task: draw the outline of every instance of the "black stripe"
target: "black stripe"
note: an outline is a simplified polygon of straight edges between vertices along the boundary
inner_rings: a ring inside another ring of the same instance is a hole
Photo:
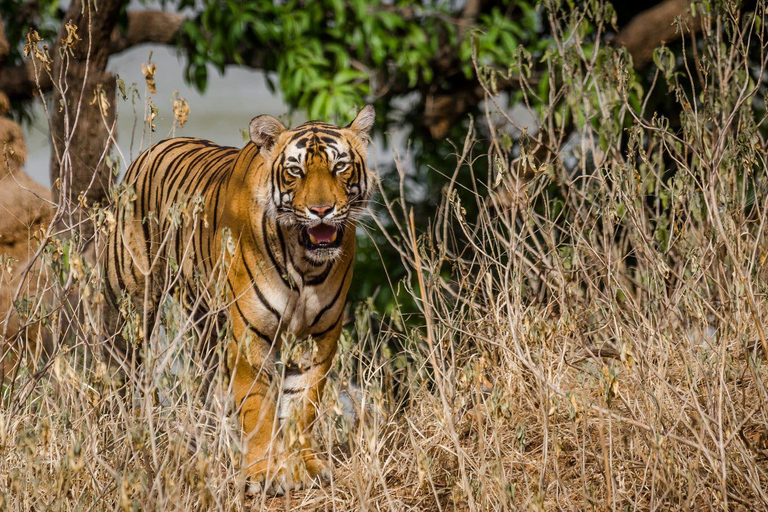
[[[335,356],[336,350],[330,350],[328,355],[322,360],[317,362],[313,362],[310,366],[306,371],[302,371],[299,366],[292,364],[286,364],[284,368],[284,376],[287,377],[292,376],[303,375],[311,369],[324,364],[330,359]],[[335,328],[338,324],[338,320],[334,325]]]
[[[220,205],[220,197],[222,190],[226,185],[229,176],[231,176],[234,166],[234,162],[232,165],[226,168],[222,167],[214,176],[211,181],[215,180],[215,185],[212,191],[208,193],[210,197],[206,197],[206,203],[207,209],[212,215],[212,229],[208,238],[214,240],[218,233],[218,224],[221,216]],[[212,199],[212,204],[207,203]],[[209,180],[208,187],[211,184]]]
[[[223,183],[220,182],[218,187],[216,188],[213,205],[213,209],[212,232],[215,237],[218,233],[218,225],[220,214],[219,201],[221,192],[224,187]]]
[[[123,181],[125,183],[130,183],[130,180],[135,179],[138,175],[142,168],[145,162],[149,157],[152,151],[156,146],[153,146],[144,151],[129,167],[130,168],[126,171],[126,175]]]
[[[260,152],[260,147],[251,142],[248,142],[245,147],[241,150],[239,155],[234,164],[233,170],[243,161],[252,162]],[[246,166],[245,173],[244,171],[242,176],[241,185],[245,184],[248,174],[249,169],[250,171],[250,166],[246,164],[241,164]],[[255,154],[250,154],[255,152]]]
[[[204,202],[204,206],[207,206],[198,220],[199,226],[197,232],[197,251],[193,252],[198,255],[201,263],[206,262],[206,256],[202,250],[208,246],[205,242],[204,236],[209,234],[205,230],[205,212],[211,208],[207,203],[210,199],[209,188],[213,180],[221,170],[229,167],[231,159],[225,157],[222,162],[218,167],[205,169],[199,173],[199,178],[192,186],[194,190],[199,190]],[[203,184],[201,183],[206,176],[209,179]],[[210,240],[210,236],[206,236],[206,240]],[[210,251],[208,251],[208,258],[210,258]]]
[[[152,261],[152,253],[151,249],[152,245],[151,229],[149,224],[150,220],[148,216],[149,203],[152,190],[150,185],[152,176],[156,173],[163,160],[164,153],[161,153],[154,159],[149,167],[144,172],[143,180],[140,186],[141,187],[140,194],[138,194],[138,211],[139,215],[138,220],[140,221],[146,250],[147,266],[147,271],[150,272],[150,265]]]
[[[205,160],[215,155],[215,152],[211,151],[207,147],[191,149],[181,155],[182,159],[177,165],[184,164],[184,168],[178,173],[175,168],[175,160],[170,166],[166,167],[166,175],[171,176],[171,181],[167,186],[163,183],[161,185],[163,192],[163,205],[170,206],[178,199],[179,193],[184,186],[178,183],[184,183],[190,172],[199,172],[200,166],[205,167]]]
[[[307,285],[311,286],[315,286],[323,284],[329,275],[331,270],[333,267],[333,263],[327,263],[325,269],[319,274],[307,280]]]
[[[243,252],[241,250],[240,256],[250,280],[252,284],[252,288],[263,305],[273,314],[278,321],[280,320],[280,315],[278,311],[270,304],[264,296],[259,288],[256,284],[253,274],[246,260]]]
[[[191,168],[194,168],[200,159],[204,159],[208,154],[208,149],[204,147],[194,146],[182,152],[171,161],[165,168],[165,172],[161,179],[158,189],[163,193],[162,203],[167,205],[170,193],[173,189],[178,180],[182,178],[183,174],[177,171],[177,167],[183,163],[185,166],[185,171]]]
[[[187,149],[174,158],[168,165],[164,166],[164,171],[156,188],[157,192],[156,197],[156,204],[159,210],[160,201],[159,197],[160,193],[167,190],[166,185],[168,179],[173,177],[176,175],[171,170],[181,161],[189,157],[191,152],[196,150],[200,150],[203,148],[193,148],[191,149]],[[170,140],[175,142],[169,142],[162,150],[161,148],[162,153],[156,156],[156,161],[162,161],[168,152],[178,149],[190,144],[190,141],[186,140],[177,141],[175,138]],[[164,196],[162,200],[166,200]]]
[[[341,321],[343,317],[343,309],[337,318],[330,327],[322,331],[315,333],[309,333],[314,339],[319,339],[326,335],[337,327]]]
[[[354,258],[350,258],[347,268],[345,271],[344,276],[335,295],[329,304],[326,305],[316,316],[310,326],[310,329],[316,325],[320,320],[325,312],[331,309],[337,302],[346,283],[348,275],[351,269]]]
[[[289,257],[291,262],[293,265],[293,260],[286,249],[285,241],[282,229],[280,225],[276,221],[275,225],[278,238],[280,245],[280,249],[283,256],[283,265],[287,270],[287,261]]]
[[[245,323],[247,328],[252,331],[263,340],[271,345],[273,343],[273,339],[268,336],[255,327],[255,325],[246,317],[244,313],[240,307],[238,302],[235,300],[235,304],[237,311],[241,318]]]
[[[286,287],[290,289],[292,288],[290,283],[287,278],[287,269],[283,266],[279,264],[272,250],[267,231],[268,225],[268,216],[266,210],[263,214],[262,219],[261,226],[263,242],[267,253],[277,272],[281,280]]]
[[[360,153],[356,149],[352,148],[353,151],[356,157],[355,167],[359,175],[358,179],[360,191],[362,196],[362,191],[367,189],[367,180],[368,178],[365,172],[365,162]]]
[[[293,142],[300,138],[308,135],[315,136],[319,134],[328,135],[332,137],[339,138],[342,136],[340,131],[337,129],[328,129],[333,127],[334,125],[316,126],[308,126],[304,128],[301,126],[296,128],[298,131],[288,141]]]

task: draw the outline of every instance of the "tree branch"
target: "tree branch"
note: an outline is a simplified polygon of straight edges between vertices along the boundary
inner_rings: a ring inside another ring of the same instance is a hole
[[[186,17],[182,14],[159,11],[128,12],[128,20],[127,29],[122,33],[117,27],[111,32],[110,39],[109,55],[116,54],[141,44],[153,43],[164,44],[173,44]],[[0,90],[4,92],[13,100],[27,100],[33,98],[38,89],[35,79],[34,68],[31,62],[26,62],[22,65],[9,67],[0,70]],[[47,73],[42,73],[40,77],[40,89],[45,92],[52,88],[52,83]],[[0,61],[2,57],[2,47],[0,43]]]
[[[2,91],[12,100],[27,100],[33,98],[38,88],[35,79],[34,68],[31,62],[27,61],[23,65],[7,67],[0,69],[0,91]],[[50,78],[46,73],[42,73],[40,77],[40,87],[43,91],[47,91],[51,89],[52,85]]]
[[[118,28],[111,33],[110,48],[110,53],[115,54],[126,50],[134,46],[147,43],[172,44],[177,37],[180,29],[186,18],[183,14],[157,11],[128,12],[128,19],[127,30],[123,34]]]
[[[678,16],[682,17],[689,30],[699,31],[701,27],[700,17],[692,18],[690,11],[690,0],[665,0],[665,1],[635,16],[625,28],[621,30],[613,42],[616,46],[625,46],[632,56],[635,69],[641,69],[652,60],[653,50],[663,43],[676,40],[686,35],[678,32],[674,21]]]

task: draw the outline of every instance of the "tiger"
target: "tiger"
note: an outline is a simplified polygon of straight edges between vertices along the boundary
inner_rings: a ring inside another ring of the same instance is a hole
[[[260,114],[249,125],[250,140],[240,150],[193,138],[172,138],[160,142],[141,153],[129,167],[121,183],[132,192],[128,201],[118,201],[113,225],[103,252],[107,303],[112,305],[112,318],[124,297],[144,302],[148,316],[156,315],[166,267],[173,261],[178,264],[178,286],[194,291],[193,282],[210,283],[219,254],[226,254],[226,317],[231,328],[225,352],[225,364],[243,437],[243,469],[249,492],[282,492],[322,484],[330,475],[330,464],[310,446],[311,431],[342,328],[344,306],[351,283],[355,253],[356,222],[365,211],[376,181],[366,162],[375,112],[370,104],[361,109],[351,123],[343,127],[312,120],[289,130],[275,117]],[[194,196],[201,198],[199,221],[172,230],[172,207]],[[281,346],[287,339],[311,341],[294,358],[281,365]],[[291,445],[278,430],[287,418],[295,418],[299,441]],[[127,348],[115,340],[115,352],[127,358]]]

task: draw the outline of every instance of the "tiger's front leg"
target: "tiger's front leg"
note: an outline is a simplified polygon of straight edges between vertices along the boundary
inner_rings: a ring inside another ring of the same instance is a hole
[[[253,492],[259,492],[264,488],[280,493],[293,487],[293,482],[287,478],[280,448],[275,442],[277,429],[277,389],[274,384],[275,371],[271,343],[257,335],[257,331],[244,315],[240,314],[241,310],[237,305],[232,311],[233,338],[228,347],[227,363],[230,373],[230,384],[235,400],[235,405],[243,436],[243,457],[241,466],[246,476],[248,489]]]
[[[282,427],[283,443],[288,450],[299,453],[306,469],[306,476],[311,484],[322,483],[330,478],[330,466],[313,448],[311,443],[312,431],[329,370],[336,352],[338,339],[341,328],[341,321],[337,326],[308,344],[306,356],[285,366],[279,413],[280,422]]]
[[[250,491],[259,492],[264,488],[272,488],[278,493],[286,491],[293,487],[293,483],[285,472],[283,455],[275,440],[277,427],[276,416],[277,394],[266,368],[256,368],[250,363],[241,349],[231,346],[230,351],[236,351],[234,364],[230,363],[232,388],[238,413],[238,418],[243,432],[244,448],[242,467],[246,474]]]
[[[311,350],[305,365],[296,367],[288,365],[280,391],[275,382],[273,365],[268,362],[273,355],[261,340],[251,338],[249,342],[237,343],[233,341],[230,347],[230,361],[231,381],[245,444],[243,468],[247,475],[251,492],[267,491],[278,495],[293,489],[315,486],[330,477],[328,464],[311,447],[311,429],[317,414],[317,407],[321,398],[328,370],[335,354],[340,325],[315,341],[318,350]],[[248,326],[239,326],[235,321],[235,339],[245,340]]]

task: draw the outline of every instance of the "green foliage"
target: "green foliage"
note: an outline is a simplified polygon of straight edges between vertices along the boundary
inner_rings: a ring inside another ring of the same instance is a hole
[[[530,2],[516,2],[516,8],[520,10],[520,17],[511,18],[499,7],[493,7],[489,13],[480,15],[478,27],[474,29],[474,38],[466,38],[461,42],[459,52],[463,72],[467,78],[473,78],[475,73],[472,63],[473,52],[480,66],[508,66],[511,58],[520,48],[528,52],[542,52],[550,43],[549,39],[542,36],[542,28],[539,13]]]
[[[447,3],[429,4],[408,0],[393,4],[379,0],[367,1],[324,0],[306,3],[298,0],[241,2],[230,0],[218,0],[205,3],[196,20],[186,23],[183,30],[190,50],[186,78],[202,89],[206,87],[207,73],[206,64],[213,64],[222,72],[227,63],[258,62],[264,70],[276,73],[278,86],[291,106],[307,112],[309,117],[335,121],[344,118],[373,95],[387,102],[412,90],[446,85],[435,81],[446,79],[436,75],[435,69],[456,57],[466,79],[473,77],[472,49],[485,65],[504,65],[520,44],[534,52],[542,48],[541,29],[538,14],[530,2],[516,2],[513,8],[505,3],[481,14],[470,38],[460,33],[460,11],[452,11]],[[194,2],[180,0],[179,8],[194,7]]]

